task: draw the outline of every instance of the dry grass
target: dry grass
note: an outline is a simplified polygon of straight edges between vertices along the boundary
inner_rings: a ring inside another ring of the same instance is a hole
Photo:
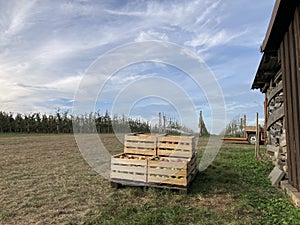
[[[79,222],[86,217],[95,214],[97,210],[109,195],[109,182],[105,180],[93,171],[82,158],[75,142],[73,135],[38,135],[26,136],[4,137],[0,137],[0,187],[1,191],[0,200],[0,221],[4,224],[53,224]],[[105,135],[101,137],[110,148],[120,150],[121,144],[118,143],[112,135]]]

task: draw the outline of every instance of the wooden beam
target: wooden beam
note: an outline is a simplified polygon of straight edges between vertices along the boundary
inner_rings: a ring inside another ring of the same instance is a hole
[[[281,91],[283,90],[283,86],[281,81],[275,88],[273,88],[269,95],[268,100],[268,104],[269,104],[272,98]]]
[[[284,116],[284,109],[283,104],[282,106],[271,114],[268,119],[267,125],[267,129],[269,129],[272,124],[273,126],[273,124]]]
[[[261,158],[260,151],[260,127],[258,121],[258,111],[256,114],[256,135],[255,150],[255,158],[258,160],[262,159]]]

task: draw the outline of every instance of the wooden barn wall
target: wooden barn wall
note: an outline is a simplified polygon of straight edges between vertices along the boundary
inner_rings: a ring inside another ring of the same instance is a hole
[[[288,29],[280,46],[279,51],[279,60],[281,61],[283,77],[283,86],[285,105],[286,127],[287,154],[288,172],[288,178],[291,185],[292,185],[300,191],[300,117],[300,55],[300,10],[298,6],[294,15],[294,19],[291,23]]]

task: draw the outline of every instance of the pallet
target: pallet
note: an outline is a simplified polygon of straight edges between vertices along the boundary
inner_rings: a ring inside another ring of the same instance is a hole
[[[117,189],[123,187],[133,187],[152,188],[169,189],[171,190],[178,191],[183,194],[187,194],[191,186],[192,182],[191,182],[186,186],[174,185],[170,184],[156,183],[152,183],[136,182],[128,180],[118,179],[111,179],[110,182],[112,188],[116,188]],[[192,181],[197,176],[198,172],[198,170],[195,170],[195,173],[193,174]]]
[[[127,134],[125,135],[124,148],[124,153],[134,154],[147,155],[152,156],[156,156],[156,148],[157,136],[149,134]]]
[[[174,157],[185,158],[187,159],[192,157],[195,153],[195,138],[192,136],[166,136],[164,137],[158,137],[157,144],[157,155],[160,156],[169,156]]]
[[[192,155],[194,156],[190,159],[183,159],[167,157],[159,157],[153,158],[148,160],[148,172],[147,170],[148,176],[148,183],[159,184],[166,184],[180,186],[188,186],[191,182],[194,177],[194,174],[197,173],[198,167],[197,169],[196,155]],[[154,159],[160,159],[157,161]]]
[[[135,155],[131,155],[123,153],[115,155],[111,157],[111,173],[110,175],[111,179],[115,179],[130,180],[136,182],[147,182],[148,161],[146,156]],[[130,156],[133,158],[124,158],[122,157],[127,157],[125,156]],[[143,157],[146,159],[141,159]]]

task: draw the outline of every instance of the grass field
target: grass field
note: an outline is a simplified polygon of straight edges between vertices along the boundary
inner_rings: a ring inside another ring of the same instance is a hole
[[[190,193],[186,195],[173,191],[161,189],[123,188],[117,190],[110,188],[110,183],[91,169],[81,156],[73,135],[23,135],[0,135],[0,224],[160,224],[300,224],[300,210],[291,205],[288,198],[276,189],[270,186],[267,176],[273,167],[266,161],[261,162],[254,160],[254,147],[250,145],[224,143],[214,163],[205,172],[199,173],[191,187]],[[101,139],[109,150],[114,153],[122,152],[122,144],[112,135],[101,135]],[[200,138],[198,147],[199,157],[207,142],[207,138]]]

